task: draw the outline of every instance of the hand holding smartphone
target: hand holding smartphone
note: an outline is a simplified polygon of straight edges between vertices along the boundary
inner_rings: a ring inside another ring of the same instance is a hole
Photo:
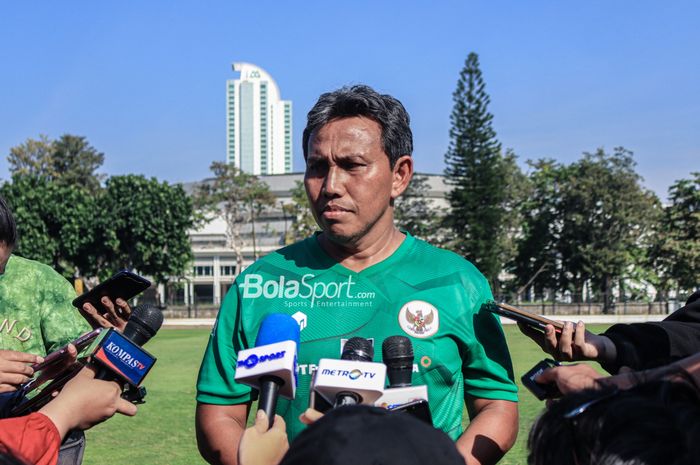
[[[108,279],[97,285],[92,289],[74,299],[72,303],[76,308],[81,309],[85,303],[89,303],[95,307],[101,314],[104,310],[101,299],[107,297],[114,302],[117,298],[127,301],[145,290],[152,285],[150,281],[134,273],[124,270],[117,273]]]
[[[551,324],[554,328],[556,333],[561,333],[565,323],[549,319],[535,313],[514,307],[505,303],[495,303],[489,307],[489,310],[499,315],[542,331],[544,331],[546,325]]]

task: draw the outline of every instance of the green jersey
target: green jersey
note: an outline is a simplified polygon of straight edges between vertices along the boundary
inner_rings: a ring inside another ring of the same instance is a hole
[[[16,350],[43,356],[70,342],[78,336],[90,330],[90,326],[71,303],[76,294],[69,282],[49,266],[11,254],[4,274],[0,274],[0,349]]]
[[[300,323],[301,337],[298,353],[298,386],[294,401],[279,400],[277,413],[284,416],[291,439],[305,427],[297,418],[308,406],[311,375],[321,358],[340,358],[342,343],[350,337],[358,336],[374,340],[376,361],[381,361],[381,343],[391,335],[405,335],[411,339],[415,355],[412,385],[427,385],[431,412],[436,426],[455,438],[462,434],[461,423],[465,394],[478,398],[517,401],[517,389],[513,381],[512,367],[500,321],[484,307],[493,298],[486,280],[471,263],[451,252],[440,249],[407,235],[400,247],[388,258],[358,273],[350,270],[337,263],[324,252],[314,237],[284,248],[257,261],[238,277],[226,296],[210,338],[199,373],[197,401],[204,403],[226,405],[251,401],[251,389],[234,381],[238,350],[253,347],[261,321],[270,313],[287,313]]]

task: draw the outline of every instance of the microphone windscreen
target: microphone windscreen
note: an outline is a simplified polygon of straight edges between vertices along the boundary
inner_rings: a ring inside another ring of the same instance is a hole
[[[123,332],[124,336],[130,339],[138,345],[142,345],[155,335],[162,325],[164,317],[162,311],[154,306],[145,304],[134,307]]]
[[[385,339],[382,345],[383,360],[386,365],[396,365],[400,366],[406,363],[412,364],[414,358],[414,354],[412,344],[409,338],[400,335],[398,336],[391,336]]]
[[[387,374],[389,378],[390,387],[408,386],[411,384],[412,370],[414,358],[414,354],[412,344],[408,337],[400,336],[392,336],[385,339],[382,345],[382,356],[383,362],[387,367]]]
[[[256,340],[255,347],[272,344],[284,341],[294,341],[298,346],[300,338],[300,329],[298,323],[290,315],[279,313],[272,313],[265,317],[260,326]]]
[[[373,346],[371,341],[367,339],[359,337],[353,337],[346,341],[345,345],[344,345],[341,357],[342,360],[348,360],[368,362],[372,361],[374,354]]]

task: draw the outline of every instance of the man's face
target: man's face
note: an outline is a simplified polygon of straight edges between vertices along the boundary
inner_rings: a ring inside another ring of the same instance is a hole
[[[4,242],[0,241],[0,274],[4,274],[7,263],[12,252],[12,247],[10,247]]]
[[[349,117],[333,120],[312,133],[309,142],[305,180],[306,190],[315,219],[328,238],[339,244],[351,244],[380,226],[393,225],[393,211],[390,207],[392,198],[396,196],[392,182],[394,177],[387,154],[383,150],[381,139],[381,126],[373,120],[362,117]]]

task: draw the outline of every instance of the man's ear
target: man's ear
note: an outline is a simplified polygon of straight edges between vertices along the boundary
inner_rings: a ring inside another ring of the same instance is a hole
[[[397,160],[392,171],[392,189],[391,198],[393,200],[400,196],[407,188],[413,176],[413,161],[411,155],[403,155]]]

